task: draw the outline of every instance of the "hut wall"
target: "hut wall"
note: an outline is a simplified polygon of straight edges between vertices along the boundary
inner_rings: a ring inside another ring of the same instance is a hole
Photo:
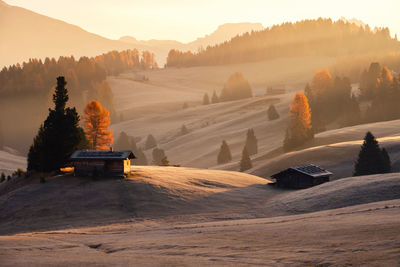
[[[123,176],[124,172],[124,165],[125,165],[123,160],[111,160],[106,162],[105,170],[106,174],[116,176]]]
[[[95,168],[96,168],[99,174],[100,174],[104,173],[105,169],[105,161],[103,160],[83,160],[81,161],[75,161],[74,164],[74,172],[75,176],[90,176],[92,175]]]
[[[130,170],[131,164],[131,163],[130,159],[126,159],[125,161],[124,159],[124,172],[125,174],[129,173],[131,169]]]

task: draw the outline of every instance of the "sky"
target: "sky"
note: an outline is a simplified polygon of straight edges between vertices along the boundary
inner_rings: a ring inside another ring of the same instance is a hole
[[[130,35],[140,40],[158,39],[188,42],[212,32],[221,24],[237,22],[260,22],[266,27],[285,22],[293,22],[304,19],[312,19],[320,17],[329,18],[336,20],[342,17],[359,19],[373,27],[389,27],[393,37],[395,33],[400,37],[400,0],[338,0],[332,1],[318,0],[248,0],[244,1],[228,0],[33,0],[4,0],[8,4],[22,7],[47,16],[61,20],[79,26],[88,31],[112,39],[118,39],[122,36]]]

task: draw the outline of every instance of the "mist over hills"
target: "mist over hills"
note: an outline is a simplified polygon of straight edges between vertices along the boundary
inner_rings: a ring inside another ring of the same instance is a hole
[[[123,37],[119,40],[112,40],[89,32],[77,26],[19,7],[10,5],[0,0],[0,36],[2,36],[2,40],[0,44],[0,66],[5,66],[24,62],[31,58],[38,58],[66,56],[72,55],[77,58],[83,56],[95,56],[113,50],[121,50],[137,48],[140,51],[145,50],[149,50],[155,53],[158,64],[162,66],[165,62],[169,50],[173,48],[180,49],[196,49],[201,46],[213,45],[230,39],[238,34],[248,31],[262,29],[262,24],[243,23],[229,24],[222,25],[213,33],[188,44],[183,44],[177,41],[159,40],[139,41],[131,37]]]

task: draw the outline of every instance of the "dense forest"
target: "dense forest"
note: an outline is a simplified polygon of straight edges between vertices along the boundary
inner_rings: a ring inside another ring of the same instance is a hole
[[[119,52],[114,51],[92,58],[82,57],[77,61],[73,56],[69,57],[61,57],[57,60],[53,58],[46,58],[44,61],[36,59],[31,59],[27,62],[22,63],[3,68],[0,72],[0,97],[17,97],[21,95],[47,96],[54,85],[54,78],[63,74],[68,82],[69,91],[73,94],[82,94],[83,91],[87,91],[90,99],[97,99],[106,105],[112,111],[112,103],[108,103],[113,98],[109,96],[112,93],[106,81],[106,75],[118,75],[124,71],[141,69],[158,68],[153,54],[147,51],[142,52],[141,57],[137,49]]]
[[[361,55],[352,57],[345,57],[337,59],[329,68],[332,74],[340,76],[346,76],[351,79],[352,82],[357,82],[361,80],[363,75],[365,75],[365,68],[372,62],[378,62],[384,66],[386,66],[391,70],[396,73],[400,73],[400,52],[389,52],[391,53]]]
[[[341,56],[366,54],[370,52],[383,52],[393,51],[400,48],[400,43],[396,39],[392,39],[388,28],[380,28],[372,30],[368,25],[362,26],[340,20],[336,21],[321,18],[316,20],[306,20],[293,23],[284,23],[280,25],[276,25],[261,31],[255,31],[234,37],[229,41],[213,46],[209,46],[196,53],[173,50],[169,51],[166,67],[180,67],[227,64],[258,61],[271,59],[281,57],[304,56],[325,56],[336,57]]]
[[[4,132],[4,143],[26,153],[27,146],[32,140],[33,129],[37,129],[51,104],[55,86],[55,78],[59,76],[65,76],[70,97],[70,105],[77,108],[78,113],[82,114],[85,106],[90,100],[97,100],[110,111],[112,120],[117,118],[114,107],[113,98],[113,93],[106,79],[107,75],[117,75],[128,70],[151,69],[158,68],[153,54],[147,51],[140,52],[135,49],[118,52],[112,51],[92,58],[84,57],[76,60],[73,56],[67,57],[61,57],[57,60],[53,58],[47,58],[43,61],[39,59],[31,59],[27,62],[3,68],[0,72],[0,103],[4,108],[0,118]],[[25,141],[20,142],[21,138]]]

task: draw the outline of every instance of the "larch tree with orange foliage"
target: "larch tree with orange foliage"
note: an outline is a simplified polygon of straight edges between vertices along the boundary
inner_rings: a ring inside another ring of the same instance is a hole
[[[310,104],[310,108],[312,111],[312,120],[315,132],[319,132],[325,130],[326,117],[325,115],[327,107],[326,105],[330,100],[330,93],[333,87],[333,80],[331,75],[327,69],[324,68],[319,70],[315,73],[310,87],[305,92]]]
[[[313,132],[311,122],[311,115],[309,106],[307,98],[303,92],[297,92],[290,107],[290,112],[291,120],[289,126],[286,131],[286,135],[284,141],[284,150],[289,151],[298,146],[313,138]]]
[[[94,100],[88,103],[84,111],[85,115],[85,132],[88,139],[91,145],[93,150],[106,150],[112,145],[113,141],[112,132],[109,128],[110,122],[110,115],[109,111],[102,107],[98,101]]]
[[[381,71],[379,76],[377,79],[377,86],[375,91],[372,96],[372,100],[371,104],[367,109],[365,116],[365,120],[368,122],[383,121],[398,119],[400,118],[400,110],[398,107],[400,100],[400,85],[399,80],[395,77],[393,77],[389,69],[385,66]]]

